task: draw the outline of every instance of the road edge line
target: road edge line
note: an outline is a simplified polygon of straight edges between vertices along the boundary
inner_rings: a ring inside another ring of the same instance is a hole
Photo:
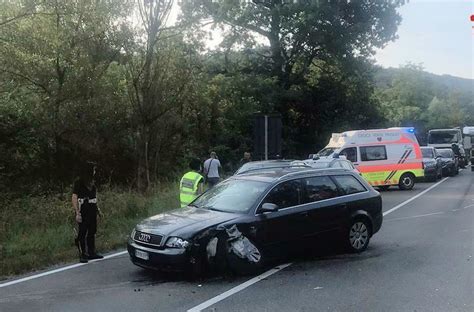
[[[198,312],[211,306],[239,292],[260,281],[292,265],[292,263],[287,263],[275,267],[251,279],[228,290],[192,308],[187,310],[187,312]]]
[[[18,279],[3,283],[0,284],[0,288],[6,287],[9,286],[34,279],[60,272],[79,267],[87,265],[93,263],[102,261],[111,258],[127,253],[127,251],[125,250],[116,253],[104,256],[104,258],[103,259],[93,260],[87,263],[78,263],[71,265],[52,270],[37,274]]]
[[[436,187],[442,183],[449,179],[449,177],[445,177],[445,178],[435,184],[431,186],[427,189],[412,197],[396,206],[383,213],[383,215],[384,217],[389,214],[397,210],[407,204],[420,197]]]

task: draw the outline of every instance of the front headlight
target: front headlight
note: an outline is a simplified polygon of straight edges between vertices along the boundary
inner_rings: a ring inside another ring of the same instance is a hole
[[[171,237],[167,240],[166,245],[166,247],[175,248],[179,248],[183,249],[189,246],[189,242],[181,238],[177,237]]]
[[[133,241],[135,235],[136,231],[137,230],[133,229],[130,235],[130,237]]]

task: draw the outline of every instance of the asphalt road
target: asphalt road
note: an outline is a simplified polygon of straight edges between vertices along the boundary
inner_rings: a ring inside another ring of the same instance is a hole
[[[147,272],[131,264],[126,254],[7,286],[0,285],[0,311],[186,311],[219,296],[205,311],[474,311],[474,172],[463,170],[458,177],[449,178],[436,186],[432,183],[418,183],[412,191],[391,190],[383,193],[385,218],[381,231],[374,236],[367,251],[358,255],[324,251],[299,259],[294,259],[290,265],[269,276],[249,285],[243,284],[253,277],[226,278],[216,277],[197,282],[190,282],[176,277]],[[235,287],[239,287],[232,295],[222,298],[222,294]]]

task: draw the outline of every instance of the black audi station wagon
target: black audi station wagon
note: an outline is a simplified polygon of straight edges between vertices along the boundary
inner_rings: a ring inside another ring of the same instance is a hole
[[[343,169],[323,169],[281,168],[264,170],[233,176],[203,194],[186,207],[159,214],[144,220],[134,228],[128,242],[128,252],[133,263],[144,268],[198,272],[210,267],[218,267],[244,273],[248,268],[260,268],[267,260],[284,257],[292,250],[308,248],[308,240],[319,238],[323,233],[335,236],[352,252],[363,252],[367,247],[372,235],[379,231],[382,223],[382,203],[380,195],[363,178],[351,171]]]

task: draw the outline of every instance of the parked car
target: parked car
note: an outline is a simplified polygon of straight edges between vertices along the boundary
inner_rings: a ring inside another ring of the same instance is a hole
[[[277,160],[252,161],[244,164],[234,173],[236,175],[252,171],[264,169],[278,168],[293,167],[309,167],[303,161],[295,160],[291,160],[279,159]]]
[[[150,269],[187,271],[196,273],[210,268],[229,269],[239,273],[260,269],[269,260],[285,257],[295,248],[302,251],[307,250],[322,233],[330,233],[341,240],[351,252],[362,252],[368,247],[371,236],[381,229],[383,216],[381,196],[363,178],[351,171],[340,169],[329,169],[323,170],[292,168],[257,171],[233,176],[215,186],[203,194],[186,207],[153,216],[140,222],[133,230],[128,241],[128,252],[133,263],[139,266]]]
[[[423,158],[424,171],[425,179],[429,181],[436,181],[442,177],[443,163],[440,156],[437,151],[434,147],[421,147],[421,150]]]
[[[441,156],[442,165],[443,175],[447,175],[452,176],[457,175],[459,172],[459,161],[457,157],[455,155],[452,149],[437,149],[437,154]]]
[[[340,158],[325,158],[319,159],[316,157],[312,158],[314,159],[308,159],[304,161],[304,163],[316,169],[337,168],[341,168],[346,169],[352,171],[357,174],[361,175],[361,174],[350,161]]]

